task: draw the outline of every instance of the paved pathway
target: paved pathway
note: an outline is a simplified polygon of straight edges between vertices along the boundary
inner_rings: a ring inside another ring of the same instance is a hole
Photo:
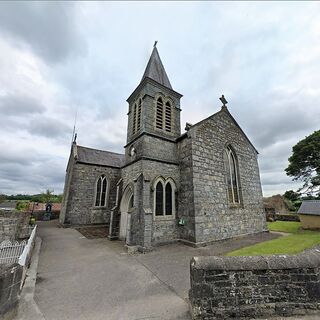
[[[189,261],[192,256],[213,254],[217,255],[255,243],[280,236],[279,235],[267,234],[246,237],[238,239],[219,242],[212,246],[196,249],[181,244],[177,244],[160,247],[152,252],[145,254],[128,255],[121,241],[110,242],[106,239],[87,239],[76,230],[59,228],[56,221],[39,222],[39,235],[42,239],[42,244],[38,267],[38,275],[35,293],[35,301],[46,320],[148,320],[187,320],[191,319],[188,312],[187,295],[189,287]]]
[[[185,320],[190,319],[187,303],[172,291],[149,270],[133,257],[126,253],[121,242],[111,242],[106,239],[86,239],[77,230],[57,228],[55,222],[39,222],[39,235],[42,239],[42,245],[38,267],[38,275],[35,293],[35,301],[46,320],[97,320],[101,319],[108,320],[147,320],[178,319]]]

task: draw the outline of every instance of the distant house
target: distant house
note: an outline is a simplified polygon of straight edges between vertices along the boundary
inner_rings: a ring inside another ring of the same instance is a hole
[[[38,220],[43,220],[43,216],[46,211],[46,205],[47,204],[43,203],[30,202],[29,204],[28,211],[33,214],[36,218]],[[61,208],[61,203],[51,203],[51,218],[53,219],[57,219],[59,216]]]
[[[9,211],[15,210],[16,208],[17,201],[12,201],[8,200],[6,201],[5,201],[1,203],[0,204],[0,210],[4,210]]]
[[[307,229],[320,229],[320,200],[304,200],[301,205],[298,211],[298,213],[300,217],[302,228]]]
[[[30,202],[29,205],[29,211],[38,212],[45,212],[46,210],[46,205],[47,204],[43,203]],[[61,203],[51,203],[52,207],[52,212],[56,212],[56,211],[60,212],[61,208]]]
[[[269,213],[273,212],[277,214],[288,214],[290,211],[288,204],[285,199],[284,197],[279,194],[280,195],[275,195],[270,197],[264,198],[263,199],[265,211],[266,213],[271,212]]]

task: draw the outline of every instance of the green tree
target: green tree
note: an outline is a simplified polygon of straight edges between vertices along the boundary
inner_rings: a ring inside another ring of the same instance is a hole
[[[29,205],[29,201],[23,200],[19,201],[18,201],[16,205],[16,210],[21,211],[26,211],[28,209]]]
[[[289,190],[285,192],[283,196],[287,199],[293,202],[300,199],[301,194],[292,190]]]
[[[6,196],[4,194],[0,194],[0,203],[2,203],[6,200]]]
[[[48,189],[43,193],[41,195],[41,202],[46,203],[52,202],[54,197],[53,192],[55,191],[53,190]]]
[[[293,180],[302,181],[304,185],[298,190],[309,195],[320,195],[320,130],[313,133],[300,141],[292,148],[292,154],[289,158],[289,165],[285,170],[287,175],[293,177]]]

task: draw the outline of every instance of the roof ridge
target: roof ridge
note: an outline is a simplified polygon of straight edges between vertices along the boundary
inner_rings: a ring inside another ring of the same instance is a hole
[[[120,153],[107,150],[98,149],[84,146],[78,145],[77,146],[78,148],[82,148],[92,150],[98,151],[105,152],[118,155],[125,156],[125,154],[124,153]]]

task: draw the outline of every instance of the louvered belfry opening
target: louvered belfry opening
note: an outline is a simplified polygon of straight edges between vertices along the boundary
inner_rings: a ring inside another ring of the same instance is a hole
[[[167,102],[165,108],[165,131],[170,132],[171,132],[171,106],[169,102]]]
[[[136,134],[135,133],[140,131],[141,127],[141,122],[142,104],[142,99],[140,98],[137,103],[135,103],[133,107],[132,124],[132,134]]]
[[[142,102],[140,97],[138,104],[137,120],[137,131],[139,131],[141,127],[141,114]]]
[[[156,112],[156,128],[159,129],[163,129],[163,100],[160,98],[159,97],[157,101]]]
[[[132,133],[134,134],[136,131],[136,118],[137,110],[137,106],[138,105],[134,104],[133,113],[133,124]]]
[[[167,132],[171,132],[172,128],[172,110],[170,102],[166,102],[165,105],[161,97],[157,99],[156,108],[156,128],[159,129],[164,130]]]

